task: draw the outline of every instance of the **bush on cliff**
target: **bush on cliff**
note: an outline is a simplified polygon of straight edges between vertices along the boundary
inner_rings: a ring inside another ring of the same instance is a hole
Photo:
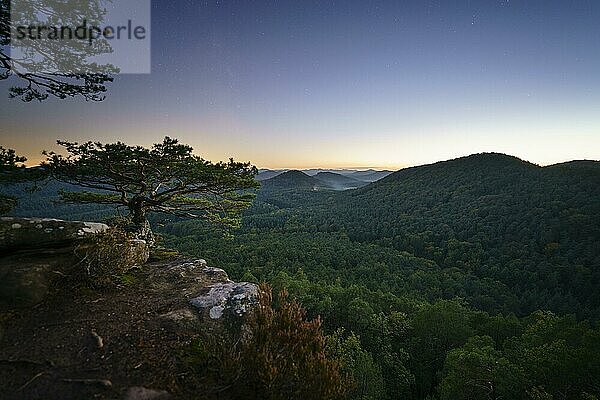
[[[80,263],[87,283],[96,288],[100,288],[109,286],[114,283],[120,281],[120,277],[128,270],[136,266],[140,266],[145,263],[148,258],[148,247],[143,240],[135,239],[133,235],[115,228],[112,228],[102,233],[99,233],[90,238],[87,242],[78,246],[75,250],[76,255],[80,258]]]
[[[262,285],[259,297],[259,305],[249,314],[247,322],[237,330],[233,329],[220,336],[212,335],[194,344],[189,360],[204,388],[209,388],[205,394],[216,393],[227,394],[227,398],[236,399],[258,398],[271,400],[316,399],[334,399],[343,398],[348,391],[350,382],[347,376],[341,373],[339,362],[327,356],[326,349],[326,338],[322,331],[320,319],[307,320],[305,310],[295,301],[290,301],[285,292],[281,293],[278,299],[273,299],[270,286]]]

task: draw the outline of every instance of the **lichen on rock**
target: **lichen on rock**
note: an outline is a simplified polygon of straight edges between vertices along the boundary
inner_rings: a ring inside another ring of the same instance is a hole
[[[228,311],[235,316],[240,316],[244,314],[250,306],[257,303],[258,289],[257,285],[252,283],[244,282],[237,283],[233,282],[225,282],[215,284],[203,289],[199,295],[190,300],[191,304],[202,311],[208,310],[208,314],[210,318],[215,319],[221,318],[224,312]]]
[[[179,259],[154,270],[148,280],[151,289],[157,291],[168,293],[172,296],[179,294],[186,299],[187,305],[204,317],[215,320],[228,313],[234,316],[242,316],[252,305],[257,303],[258,286],[252,283],[244,282],[237,283],[230,280],[226,272],[220,268],[208,267],[204,259],[188,260]],[[172,320],[177,319],[174,314],[165,313],[164,317]],[[175,315],[181,315],[180,309]]]

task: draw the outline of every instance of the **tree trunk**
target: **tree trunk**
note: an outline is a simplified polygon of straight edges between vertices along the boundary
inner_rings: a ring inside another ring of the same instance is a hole
[[[153,247],[155,244],[154,236],[150,226],[149,222],[146,217],[146,213],[143,206],[142,202],[138,199],[134,199],[129,203],[129,207],[131,219],[133,227],[133,232],[138,238],[146,241],[146,243],[149,247]]]

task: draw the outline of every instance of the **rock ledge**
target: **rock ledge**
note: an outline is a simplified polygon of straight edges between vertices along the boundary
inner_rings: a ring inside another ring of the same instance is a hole
[[[67,221],[55,219],[43,218],[32,218],[0,217],[0,250],[11,249],[24,249],[54,247],[60,247],[108,230],[109,228],[106,224],[90,222],[74,221]]]

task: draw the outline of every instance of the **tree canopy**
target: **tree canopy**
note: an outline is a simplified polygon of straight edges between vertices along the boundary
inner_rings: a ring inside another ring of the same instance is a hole
[[[230,227],[238,225],[241,211],[251,204],[254,194],[246,190],[258,187],[254,177],[258,170],[249,163],[235,162],[232,158],[227,162],[213,163],[193,154],[193,148],[166,136],[162,143],[155,144],[150,148],[128,145],[121,142],[105,144],[98,142],[84,143],[57,141],[68,152],[65,156],[52,152],[43,152],[47,157],[45,164],[55,179],[84,188],[84,191],[61,191],[61,201],[79,204],[108,204],[127,207],[135,231],[142,237],[152,240],[152,235],[147,218],[147,212],[159,212],[187,218],[204,219]]]
[[[17,155],[15,150],[11,149],[7,149],[1,146],[0,147],[0,184],[14,183],[23,180],[25,177],[25,167],[23,163],[27,160],[25,157]],[[16,198],[0,193],[0,214],[3,214],[9,211],[15,206],[17,201]]]

